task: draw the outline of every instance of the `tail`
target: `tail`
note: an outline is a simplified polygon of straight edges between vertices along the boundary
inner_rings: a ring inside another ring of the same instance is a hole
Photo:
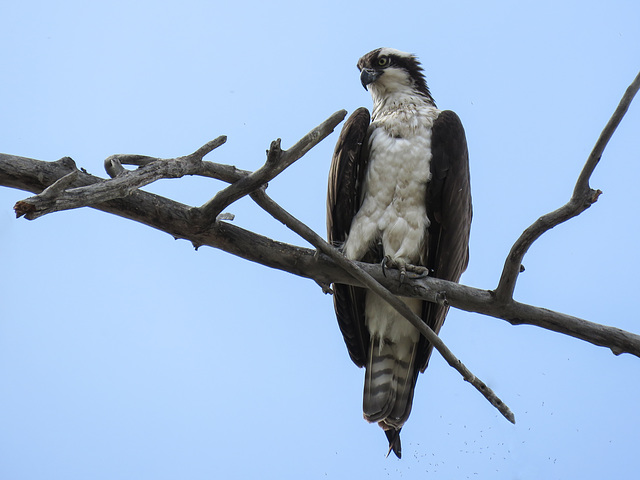
[[[366,368],[363,405],[364,417],[368,422],[377,422],[385,431],[389,444],[389,453],[392,449],[397,456],[401,458],[400,430],[410,414],[417,373],[415,366],[415,362],[417,343],[407,339],[402,342],[394,343],[376,336],[372,338]]]

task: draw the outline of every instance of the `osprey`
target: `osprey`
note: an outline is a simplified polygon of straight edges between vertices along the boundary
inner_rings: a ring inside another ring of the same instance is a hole
[[[351,260],[394,266],[400,270],[400,280],[417,265],[435,277],[457,282],[468,263],[468,244],[472,212],[467,145],[464,130],[455,112],[438,110],[427,86],[421,66],[414,55],[389,48],[379,48],[363,56],[357,63],[362,84],[373,96],[373,113],[362,107],[356,110],[345,123],[337,143],[330,168],[327,207],[328,239]],[[390,451],[401,457],[400,431],[410,413],[418,373],[425,371],[433,347],[409,322],[379,297],[361,288],[338,284],[334,288],[334,303],[337,319],[351,358],[356,365],[365,368],[363,408],[365,420],[379,423],[387,437]],[[439,332],[448,311],[448,307],[416,299],[402,299],[435,333]]]

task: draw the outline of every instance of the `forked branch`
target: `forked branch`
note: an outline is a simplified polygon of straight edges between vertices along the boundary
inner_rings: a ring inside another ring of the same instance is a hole
[[[226,136],[221,136],[209,142],[192,154],[174,159],[159,159],[137,155],[115,155],[108,157],[105,161],[105,169],[114,178],[86,186],[72,186],[78,177],[79,170],[73,171],[37,195],[18,202],[14,207],[17,217],[24,216],[30,221],[49,213],[99,204],[118,198],[126,197],[140,188],[162,178],[179,178],[186,175],[194,175],[202,169],[201,165],[202,159],[205,155],[226,142]],[[130,171],[123,168],[122,163],[130,163],[144,165],[136,170]]]
[[[304,155],[308,151],[329,135],[344,118],[347,112],[343,109],[334,114],[306,135],[292,147],[284,152],[281,148],[279,139],[275,140],[267,152],[267,161],[261,168],[236,180],[231,185],[217,193],[213,198],[199,209],[202,225],[209,225],[213,223],[222,210],[232,203],[256,190],[267,183]]]
[[[589,180],[603,153],[605,148],[627,111],[634,97],[640,88],[640,72],[626,91],[614,113],[603,130],[585,164],[579,176],[572,195],[568,203],[554,211],[542,216],[526,229],[514,244],[506,259],[498,286],[495,291],[496,299],[503,304],[512,301],[517,279],[520,272],[523,258],[530,247],[542,234],[556,226],[581,213],[595,203],[602,192],[591,188],[589,184]]]

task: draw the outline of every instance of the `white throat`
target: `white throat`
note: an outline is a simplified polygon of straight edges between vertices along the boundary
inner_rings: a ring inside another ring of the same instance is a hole
[[[398,110],[411,111],[419,110],[424,108],[433,107],[432,103],[428,101],[425,97],[417,93],[411,87],[406,87],[392,91],[384,91],[372,85],[370,88],[373,102],[373,110],[372,114],[373,120],[377,119],[380,115],[388,114]]]
[[[412,111],[434,106],[431,101],[416,91],[412,82],[403,71],[391,68],[387,70],[377,81],[369,85],[369,89],[372,96],[373,104],[373,109],[372,116],[374,121],[379,116],[385,113],[389,113],[399,110]]]

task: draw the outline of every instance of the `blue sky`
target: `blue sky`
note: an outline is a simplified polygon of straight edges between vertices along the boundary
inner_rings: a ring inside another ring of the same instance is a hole
[[[252,264],[211,248],[199,249],[137,223],[89,209],[58,213],[31,222],[14,219],[12,205],[30,194],[0,187],[0,478],[10,480],[71,479],[345,478],[349,477],[514,479],[629,478],[636,472],[640,360],[533,327],[513,327],[500,320],[452,310],[441,334],[452,350],[513,409],[518,423],[511,425],[436,355],[419,381],[412,416],[403,431],[403,459],[385,458],[386,442],[378,427],[366,424],[361,415],[362,372],[350,362],[333,315],[331,300],[313,282]],[[270,141],[281,136],[284,149],[335,111],[371,105],[370,97],[361,87],[355,65],[361,55],[382,45],[413,52],[422,59],[430,88],[440,108],[456,110],[465,125],[470,151],[474,205],[470,266],[461,281],[476,288],[495,288],[509,246],[534,219],[564,203],[595,140],[640,66],[640,7],[636,1],[582,2],[242,2],[6,2],[1,5],[0,151],[47,161],[69,156],[91,173],[103,176],[102,160],[113,153],[138,153],[162,157],[182,156],[223,133],[230,139],[207,159],[251,170],[262,165]],[[590,183],[605,192],[589,211],[547,233],[530,249],[516,291],[516,299],[637,332],[638,198],[640,107],[636,100],[610,144]],[[268,193],[318,232],[324,232],[326,177],[337,132],[271,183]],[[206,202],[222,185],[206,178],[160,181],[146,189],[194,206]],[[238,225],[289,243],[306,244],[245,199],[229,207]]]

